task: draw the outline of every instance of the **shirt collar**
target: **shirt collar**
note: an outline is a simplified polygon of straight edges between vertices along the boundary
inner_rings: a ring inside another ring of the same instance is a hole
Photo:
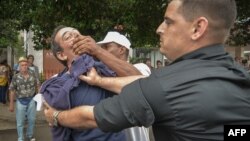
[[[194,51],[184,55],[172,62],[172,64],[178,62],[185,60],[192,59],[201,59],[205,60],[209,58],[212,58],[219,55],[225,54],[224,46],[221,44],[214,44],[216,45],[211,45],[203,47]]]

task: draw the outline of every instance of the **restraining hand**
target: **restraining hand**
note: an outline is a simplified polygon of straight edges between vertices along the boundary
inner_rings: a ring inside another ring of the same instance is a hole
[[[49,126],[53,126],[54,121],[53,116],[53,115],[56,110],[49,105],[45,100],[43,100],[44,110],[44,114],[46,119],[49,124]]]
[[[97,85],[101,83],[100,80],[101,82],[101,78],[96,71],[95,68],[91,68],[91,70],[87,73],[87,77],[86,75],[80,75],[79,78],[80,79],[83,81],[87,82],[89,85]]]
[[[96,52],[100,48],[96,43],[94,39],[92,38],[93,37],[80,35],[74,39],[73,44],[74,44],[73,47],[73,51],[76,55],[80,55],[86,53],[87,53],[94,56]]]

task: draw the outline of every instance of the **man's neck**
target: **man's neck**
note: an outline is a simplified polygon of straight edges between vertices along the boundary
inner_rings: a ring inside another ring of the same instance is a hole
[[[124,55],[122,56],[121,56],[118,58],[124,61],[128,61],[128,58]]]
[[[73,61],[68,61],[68,62],[67,64],[69,71],[72,65]]]
[[[24,76],[28,75],[28,71],[21,71],[20,74]]]

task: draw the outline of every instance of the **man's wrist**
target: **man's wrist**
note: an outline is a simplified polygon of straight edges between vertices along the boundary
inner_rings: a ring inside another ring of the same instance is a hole
[[[94,85],[97,86],[101,86],[102,82],[102,76],[101,78],[100,76],[96,78],[96,81]]]
[[[99,59],[103,57],[101,56],[105,56],[104,53],[105,51],[108,52],[99,45],[96,45],[96,48],[94,52],[93,51],[93,56],[94,56],[100,60],[102,59]]]
[[[63,111],[54,111],[53,114],[53,126],[56,126],[56,128],[59,124],[58,118],[59,114]]]

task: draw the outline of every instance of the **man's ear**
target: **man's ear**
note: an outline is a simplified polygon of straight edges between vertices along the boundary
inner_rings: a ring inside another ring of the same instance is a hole
[[[63,52],[59,51],[61,52],[57,52],[56,55],[59,60],[64,60],[62,61],[67,60],[67,57]]]
[[[192,28],[191,35],[191,39],[194,40],[200,39],[204,34],[208,28],[208,22],[207,18],[203,17],[199,17],[199,18],[195,20]]]
[[[121,46],[120,50],[120,54],[125,54],[127,50],[127,48],[123,46]]]

